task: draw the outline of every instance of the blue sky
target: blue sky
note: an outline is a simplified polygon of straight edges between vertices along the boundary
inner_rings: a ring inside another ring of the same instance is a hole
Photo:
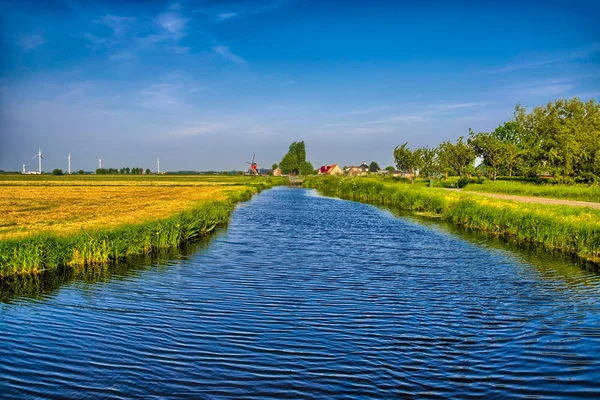
[[[580,96],[583,100],[600,99],[600,4],[594,1],[488,2],[316,1],[288,0],[256,1],[96,1],[90,0],[0,1],[0,170],[20,170],[22,163],[35,170],[33,156],[41,146],[44,156],[44,170],[66,169],[66,155],[72,153],[72,169],[95,170],[97,157],[102,157],[104,167],[142,166],[156,170],[156,157],[160,157],[162,170],[240,170],[255,152],[261,168],[279,161],[292,141],[305,140],[308,158],[315,166],[334,163],[348,165],[376,159],[382,166],[393,164],[393,147],[408,141],[411,147],[431,145],[475,131],[489,131],[510,117],[517,102],[530,107],[563,97]]]

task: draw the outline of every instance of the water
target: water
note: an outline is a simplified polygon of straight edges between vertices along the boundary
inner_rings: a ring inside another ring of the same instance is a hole
[[[137,267],[117,270],[99,279],[63,279],[58,286],[43,288],[34,295],[5,297],[0,307],[0,396],[7,398],[79,398],[83,397],[138,398],[390,398],[395,397],[514,398],[592,398],[600,396],[600,276],[571,264],[516,253],[485,240],[465,240],[440,225],[425,224],[367,205],[321,197],[311,190],[278,188],[262,193],[236,210],[229,226],[197,251],[168,258],[138,261]]]

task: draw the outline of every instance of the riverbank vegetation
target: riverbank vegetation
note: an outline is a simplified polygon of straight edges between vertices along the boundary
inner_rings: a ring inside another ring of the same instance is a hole
[[[36,272],[60,266],[75,267],[108,262],[125,256],[147,253],[157,249],[173,247],[202,236],[227,220],[236,202],[247,200],[256,192],[284,182],[276,179],[245,177],[228,178],[202,177],[171,179],[158,176],[150,179],[130,180],[97,177],[56,177],[50,180],[44,175],[35,178],[16,176],[11,179],[4,176],[0,182],[0,276]]]
[[[519,203],[514,201],[489,198],[456,191],[412,185],[385,182],[380,179],[366,178],[340,178],[328,176],[307,177],[304,183],[306,187],[316,188],[324,192],[341,198],[399,208],[443,218],[452,223],[470,229],[481,231],[510,239],[516,242],[539,245],[549,249],[575,255],[596,262],[600,262],[600,211],[589,208]]]

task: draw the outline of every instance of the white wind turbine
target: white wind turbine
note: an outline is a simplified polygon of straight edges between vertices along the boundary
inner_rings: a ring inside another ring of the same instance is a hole
[[[68,174],[71,174],[71,154],[69,153],[67,158],[66,158],[68,161]]]
[[[43,160],[41,149],[39,149],[37,154],[33,157],[33,159],[38,158],[38,173],[41,174],[42,172],[42,158]]]
[[[97,158],[98,162],[98,168],[101,169],[102,169],[102,158]]]
[[[158,157],[157,160],[157,174],[160,174],[160,161]]]
[[[22,164],[22,173],[25,174],[26,174],[26,164]]]

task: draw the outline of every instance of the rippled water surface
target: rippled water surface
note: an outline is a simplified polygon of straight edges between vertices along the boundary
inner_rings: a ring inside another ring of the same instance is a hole
[[[7,398],[155,397],[166,398],[377,398],[408,397],[498,398],[536,396],[540,398],[600,397],[600,280],[597,274],[563,262],[556,265],[479,242],[468,241],[441,228],[398,217],[368,205],[321,197],[311,190],[278,188],[263,193],[237,209],[227,230],[215,236],[207,247],[165,263],[155,263],[93,283],[74,279],[38,298],[18,297],[0,303],[0,396]]]

